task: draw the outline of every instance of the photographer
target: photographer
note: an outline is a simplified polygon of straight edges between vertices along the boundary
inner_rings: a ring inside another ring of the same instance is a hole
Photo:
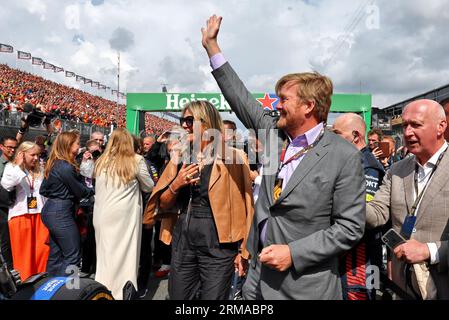
[[[51,145],[51,140],[54,129],[52,125],[51,121],[54,117],[53,114],[41,111],[41,107],[35,107],[28,103],[24,105],[23,111],[24,109],[23,115],[21,119],[21,126],[16,136],[16,139],[20,145],[26,134],[29,130],[29,127],[37,128],[44,124],[47,132],[47,136],[44,141],[43,145]]]
[[[90,187],[92,186],[92,179],[94,166],[95,162],[101,155],[102,151],[100,143],[92,139],[87,141],[86,146],[86,151],[82,155],[80,167],[80,172],[82,176],[86,178],[86,185]]]
[[[78,213],[78,221],[81,226],[81,237],[82,257],[81,276],[86,277],[95,273],[96,259],[95,231],[93,225],[93,210],[94,202],[92,197],[80,200],[80,205]],[[86,144],[86,150],[83,154],[80,166],[80,173],[87,187],[94,189],[95,183],[93,177],[93,173],[96,161],[101,155],[101,144],[95,140],[89,140]]]

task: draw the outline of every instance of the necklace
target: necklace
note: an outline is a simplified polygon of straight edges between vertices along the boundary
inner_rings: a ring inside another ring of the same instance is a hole
[[[205,166],[213,163],[214,158],[213,153],[213,148],[210,148],[206,147],[206,148],[203,153],[201,150],[197,155],[196,157],[198,165],[199,166],[198,169],[199,170],[198,177],[201,177],[201,173]]]

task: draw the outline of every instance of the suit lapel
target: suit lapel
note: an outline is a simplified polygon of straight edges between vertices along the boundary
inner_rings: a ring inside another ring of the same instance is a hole
[[[305,177],[319,162],[327,153],[327,148],[326,148],[329,144],[329,135],[326,131],[322,139],[314,148],[307,152],[293,173],[288,182],[284,190],[282,190],[281,195],[275,203],[280,203]]]
[[[271,155],[272,150],[269,145],[272,143],[269,135],[267,139],[268,144],[264,152],[265,156],[265,162],[267,158],[271,163],[267,166],[271,169],[272,168],[274,172],[273,174],[267,174],[267,169],[264,163],[264,175],[263,179],[265,180],[263,185],[266,190],[267,197],[269,202],[269,205],[272,206],[274,202],[273,196],[273,192],[275,184],[276,178],[276,173],[280,163],[280,159],[284,142],[287,136],[281,131],[276,141],[277,145],[276,155]]]
[[[405,177],[403,180],[404,187],[405,197],[408,213],[411,213],[412,208],[414,201],[414,186],[415,162],[414,157],[410,159],[410,166],[408,167],[410,172],[407,172]]]
[[[427,189],[424,194],[420,205],[418,209],[417,218],[416,224],[420,221],[423,215],[428,215],[426,212],[427,208],[433,200],[435,196],[442,196],[438,194],[448,181],[449,177],[449,159],[448,150],[446,150],[444,155],[431,180]]]

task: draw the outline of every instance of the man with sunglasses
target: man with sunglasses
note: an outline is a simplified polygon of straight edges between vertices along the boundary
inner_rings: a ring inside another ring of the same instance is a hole
[[[11,201],[11,193],[7,192],[0,184],[0,245],[1,251],[9,268],[13,269],[12,268],[12,258],[9,235],[8,216],[8,206]],[[0,181],[3,175],[4,169],[7,163],[13,160],[14,155],[18,145],[16,138],[11,136],[7,136],[0,139],[0,147],[2,154],[0,157]],[[15,189],[13,192],[15,193]]]

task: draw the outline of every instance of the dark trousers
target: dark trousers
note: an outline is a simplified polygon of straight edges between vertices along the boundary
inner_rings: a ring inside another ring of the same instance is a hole
[[[138,290],[146,289],[151,271],[152,263],[152,246],[151,246],[153,231],[153,227],[147,229],[145,224],[142,229],[141,247],[140,258],[140,262],[137,282],[138,286]]]
[[[75,267],[79,268],[81,260],[80,245],[80,236],[79,231],[74,219],[75,208],[73,202],[69,200],[48,199],[43,208],[41,215],[43,222],[50,232],[50,252],[47,264],[47,272],[53,276],[68,276],[75,271]]]
[[[161,264],[170,265],[171,261],[171,245],[167,245],[160,240],[159,239],[160,229],[161,225],[161,221],[159,219],[155,224],[154,248],[154,262],[156,263],[161,262]]]
[[[9,269],[13,269],[13,264],[9,233],[8,216],[8,208],[0,208],[0,246],[1,252],[7,264]]]
[[[93,207],[88,207],[85,209],[86,221],[87,233],[85,238],[82,242],[82,264],[81,271],[86,273],[91,274],[95,273],[96,265],[96,251],[95,230],[93,224]]]
[[[238,252],[238,243],[233,243],[219,244],[217,232],[213,218],[211,214],[204,214],[197,212],[192,212],[189,220],[186,214],[182,214],[178,220],[173,235],[171,268],[168,285],[169,297],[173,300],[192,300],[198,298],[202,300],[228,300],[234,268],[233,262]]]

